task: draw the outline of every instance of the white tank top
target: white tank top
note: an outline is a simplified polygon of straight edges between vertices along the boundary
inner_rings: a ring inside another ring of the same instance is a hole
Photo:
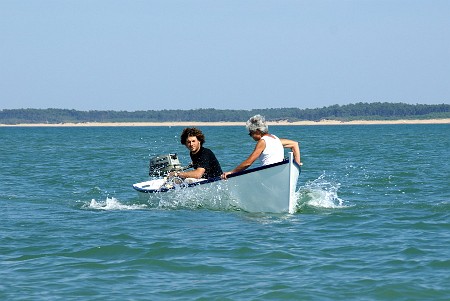
[[[282,144],[279,138],[274,135],[266,135],[261,138],[265,141],[266,145],[266,146],[264,150],[259,157],[263,166],[266,165],[279,162],[283,160],[284,158],[284,149]]]

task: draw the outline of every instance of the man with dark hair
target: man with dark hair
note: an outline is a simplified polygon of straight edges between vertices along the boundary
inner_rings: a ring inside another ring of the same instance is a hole
[[[221,176],[222,170],[218,161],[214,154],[210,149],[203,147],[205,141],[205,137],[201,130],[194,128],[185,128],[181,135],[180,142],[189,149],[194,170],[179,172],[173,172],[169,173],[169,176],[176,176],[182,178],[205,178],[207,179]]]

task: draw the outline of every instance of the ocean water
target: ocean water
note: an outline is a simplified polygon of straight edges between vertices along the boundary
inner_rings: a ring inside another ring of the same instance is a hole
[[[202,195],[179,193],[174,197],[162,198],[159,206],[151,206],[132,189],[132,184],[147,179],[149,157],[159,154],[177,152],[183,164],[189,163],[188,151],[178,140],[182,127],[0,127],[0,300],[450,300],[450,125],[430,125],[271,126],[270,131],[279,136],[300,141],[303,166],[298,185],[297,213],[293,214],[249,213],[230,208],[216,201],[218,192]],[[224,170],[230,170],[252,152],[254,143],[243,127],[200,127],[206,135],[206,146],[214,151]]]

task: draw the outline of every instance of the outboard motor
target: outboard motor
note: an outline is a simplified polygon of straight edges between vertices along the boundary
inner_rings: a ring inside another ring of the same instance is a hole
[[[166,176],[169,172],[176,171],[180,171],[184,169],[181,165],[178,158],[177,154],[165,154],[159,155],[154,157],[150,159],[149,170],[149,176],[156,176],[154,177]]]

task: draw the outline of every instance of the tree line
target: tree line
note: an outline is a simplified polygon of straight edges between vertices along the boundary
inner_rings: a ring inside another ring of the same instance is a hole
[[[84,111],[51,108],[47,109],[6,109],[0,110],[0,124],[47,123],[51,124],[66,123],[107,122],[233,122],[241,122],[256,114],[261,114],[269,121],[279,121],[284,120],[289,122],[302,121],[319,121],[324,119],[345,121],[358,120],[381,120],[404,119],[417,119],[450,118],[450,104],[444,104],[429,105],[421,104],[390,103],[386,102],[365,103],[359,102],[354,104],[340,105],[335,105],[319,108],[310,109],[288,108],[274,108],[243,110],[230,110],[208,108],[204,109],[178,110],[117,111],[100,111],[96,110]]]

